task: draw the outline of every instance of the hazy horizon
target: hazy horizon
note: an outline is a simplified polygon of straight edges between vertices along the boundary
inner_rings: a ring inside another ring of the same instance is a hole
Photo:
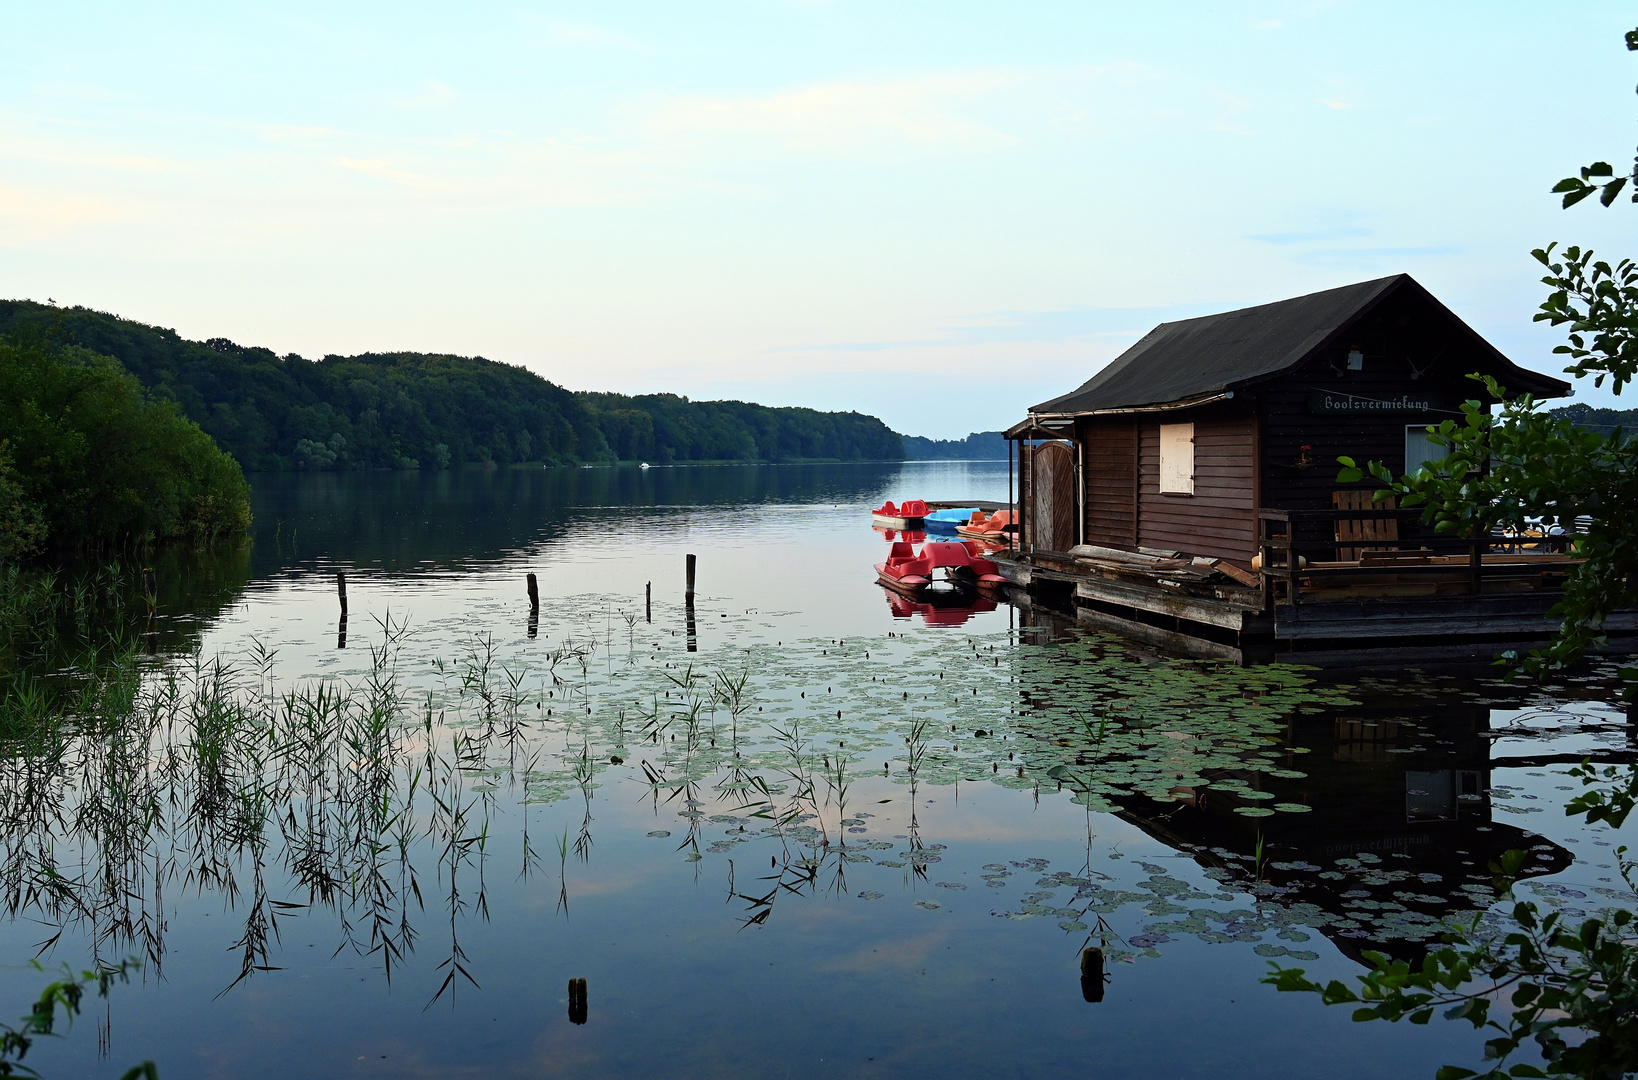
[[[1560,211],[1550,185],[1592,160],[1627,160],[1638,62],[1621,44],[1633,18],[1623,5],[1252,3],[1185,9],[792,2],[781,3],[356,7],[65,4],[10,12],[0,68],[0,294],[105,310],[200,340],[213,337],[309,356],[404,351],[478,355],[523,366],[573,390],[674,394],[876,414],[898,432],[946,439],[1009,426],[1029,405],[1072,389],[1155,324],[1407,271],[1518,363],[1557,374],[1560,332],[1530,321],[1544,290],[1528,250],[1554,240],[1631,255],[1632,205]],[[1574,400],[1621,407],[1629,402],[1584,385]]]

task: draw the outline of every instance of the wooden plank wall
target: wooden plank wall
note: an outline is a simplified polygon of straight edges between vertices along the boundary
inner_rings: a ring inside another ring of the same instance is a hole
[[[1159,422],[1146,420],[1139,424],[1138,542],[1141,546],[1175,550],[1192,555],[1223,558],[1248,566],[1256,548],[1256,421],[1243,416],[1195,420],[1195,491],[1192,497],[1159,492]],[[1185,413],[1167,420],[1178,423],[1190,419]]]
[[[1088,418],[1081,421],[1078,436],[1083,445],[1085,476],[1085,535],[1089,543],[1130,548],[1137,547],[1137,487],[1136,456],[1138,444],[1138,425],[1133,418]]]
[[[1305,364],[1255,391],[1263,429],[1261,478],[1263,506],[1287,509],[1331,509],[1333,492],[1343,487],[1336,481],[1338,455],[1349,455],[1361,463],[1380,460],[1398,476],[1405,465],[1405,426],[1413,424],[1436,424],[1444,418],[1459,419],[1459,402],[1483,396],[1483,387],[1464,376],[1487,363],[1469,340],[1418,304],[1390,302],[1352,327],[1346,337]],[[1424,414],[1313,415],[1307,406],[1310,394],[1323,391],[1390,397],[1405,393],[1444,397],[1447,411]],[[1429,531],[1415,522],[1405,522],[1403,540],[1440,546]],[[1356,346],[1365,354],[1362,371],[1346,371],[1346,353]],[[1310,446],[1308,466],[1301,465],[1304,444]],[[1372,490],[1379,486],[1374,480],[1358,486]]]

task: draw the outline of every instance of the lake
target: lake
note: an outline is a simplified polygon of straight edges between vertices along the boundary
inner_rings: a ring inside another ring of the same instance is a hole
[[[1493,673],[1246,668],[1178,658],[1087,631],[1040,607],[905,614],[873,581],[886,545],[866,513],[883,499],[1007,499],[1005,462],[256,475],[254,536],[217,551],[160,553],[158,612],[143,628],[143,690],[128,724],[85,723],[8,761],[1,995],[20,1016],[45,979],[29,965],[142,959],[142,970],[26,1062],[48,1076],[115,1076],[146,1058],[166,1077],[353,1076],[770,1076],[1431,1077],[1439,1064],[1477,1064],[1483,1038],[1455,1025],[1352,1024],[1348,1011],[1259,984],[1273,960],[1324,980],[1357,974],[1364,948],[1417,957],[1446,917],[1473,916],[1495,901],[1487,863],[1511,847],[1529,851],[1528,896],[1575,913],[1620,899],[1611,834],[1563,815],[1571,761],[1630,750],[1632,734],[1607,663],[1545,688],[1504,685]],[[699,558],[693,610],[682,596],[685,553]],[[1081,977],[1085,947],[1103,949],[1102,973]],[[542,605],[532,620],[524,582],[537,574]],[[348,615],[339,616],[336,573],[347,574]]]

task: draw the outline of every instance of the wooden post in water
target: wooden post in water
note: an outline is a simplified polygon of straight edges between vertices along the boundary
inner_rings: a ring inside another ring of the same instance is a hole
[[[145,599],[150,613],[157,607],[157,582],[155,572],[151,567],[144,567],[142,571],[142,586]]]
[[[348,611],[348,604],[345,573],[339,571],[336,576],[337,582],[338,595],[341,613],[345,617]]]
[[[697,643],[694,598],[695,596],[696,556],[691,553],[686,555],[686,573],[685,604],[687,639],[687,652],[697,652]]]
[[[645,587],[645,604],[646,622],[652,624],[652,582],[648,581]]]
[[[538,611],[539,605],[539,594],[538,590],[537,577],[535,573],[531,572],[526,575],[526,586],[530,604],[531,611]]]

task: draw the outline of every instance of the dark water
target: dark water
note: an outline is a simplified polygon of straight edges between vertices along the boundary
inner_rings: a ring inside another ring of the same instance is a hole
[[[42,947],[43,963],[144,958],[139,979],[28,1061],[49,1075],[113,1075],[147,1057],[167,1076],[433,1076],[1430,1076],[1440,1063],[1477,1064],[1481,1039],[1454,1026],[1354,1025],[1343,1011],[1258,984],[1271,959],[1325,978],[1350,976],[1364,947],[1416,957],[1444,919],[1490,906],[1488,862],[1508,847],[1531,850],[1533,896],[1578,911],[1618,900],[1609,836],[1563,817],[1567,762],[1628,748],[1627,720],[1598,668],[1546,690],[1412,671],[1367,675],[1196,664],[1080,632],[1041,610],[897,616],[869,570],[885,545],[863,512],[884,498],[1006,499],[1004,464],[920,464],[323,475],[255,478],[257,530],[248,545],[165,557],[148,674],[153,721],[139,735],[89,731],[10,766],[2,997],[21,1007],[43,978],[22,962]],[[234,726],[189,697],[220,656],[246,708]],[[1078,956],[1088,943],[1105,949],[1105,979],[1083,983]],[[682,598],[683,554],[699,556],[699,593],[691,613]],[[588,983],[586,1023],[570,1022],[567,982]],[[532,623],[522,579],[537,573],[543,605]],[[355,711],[318,696],[317,686],[351,688]],[[372,729],[367,701],[396,703],[389,724]],[[336,572],[348,574],[349,616],[338,619]]]

